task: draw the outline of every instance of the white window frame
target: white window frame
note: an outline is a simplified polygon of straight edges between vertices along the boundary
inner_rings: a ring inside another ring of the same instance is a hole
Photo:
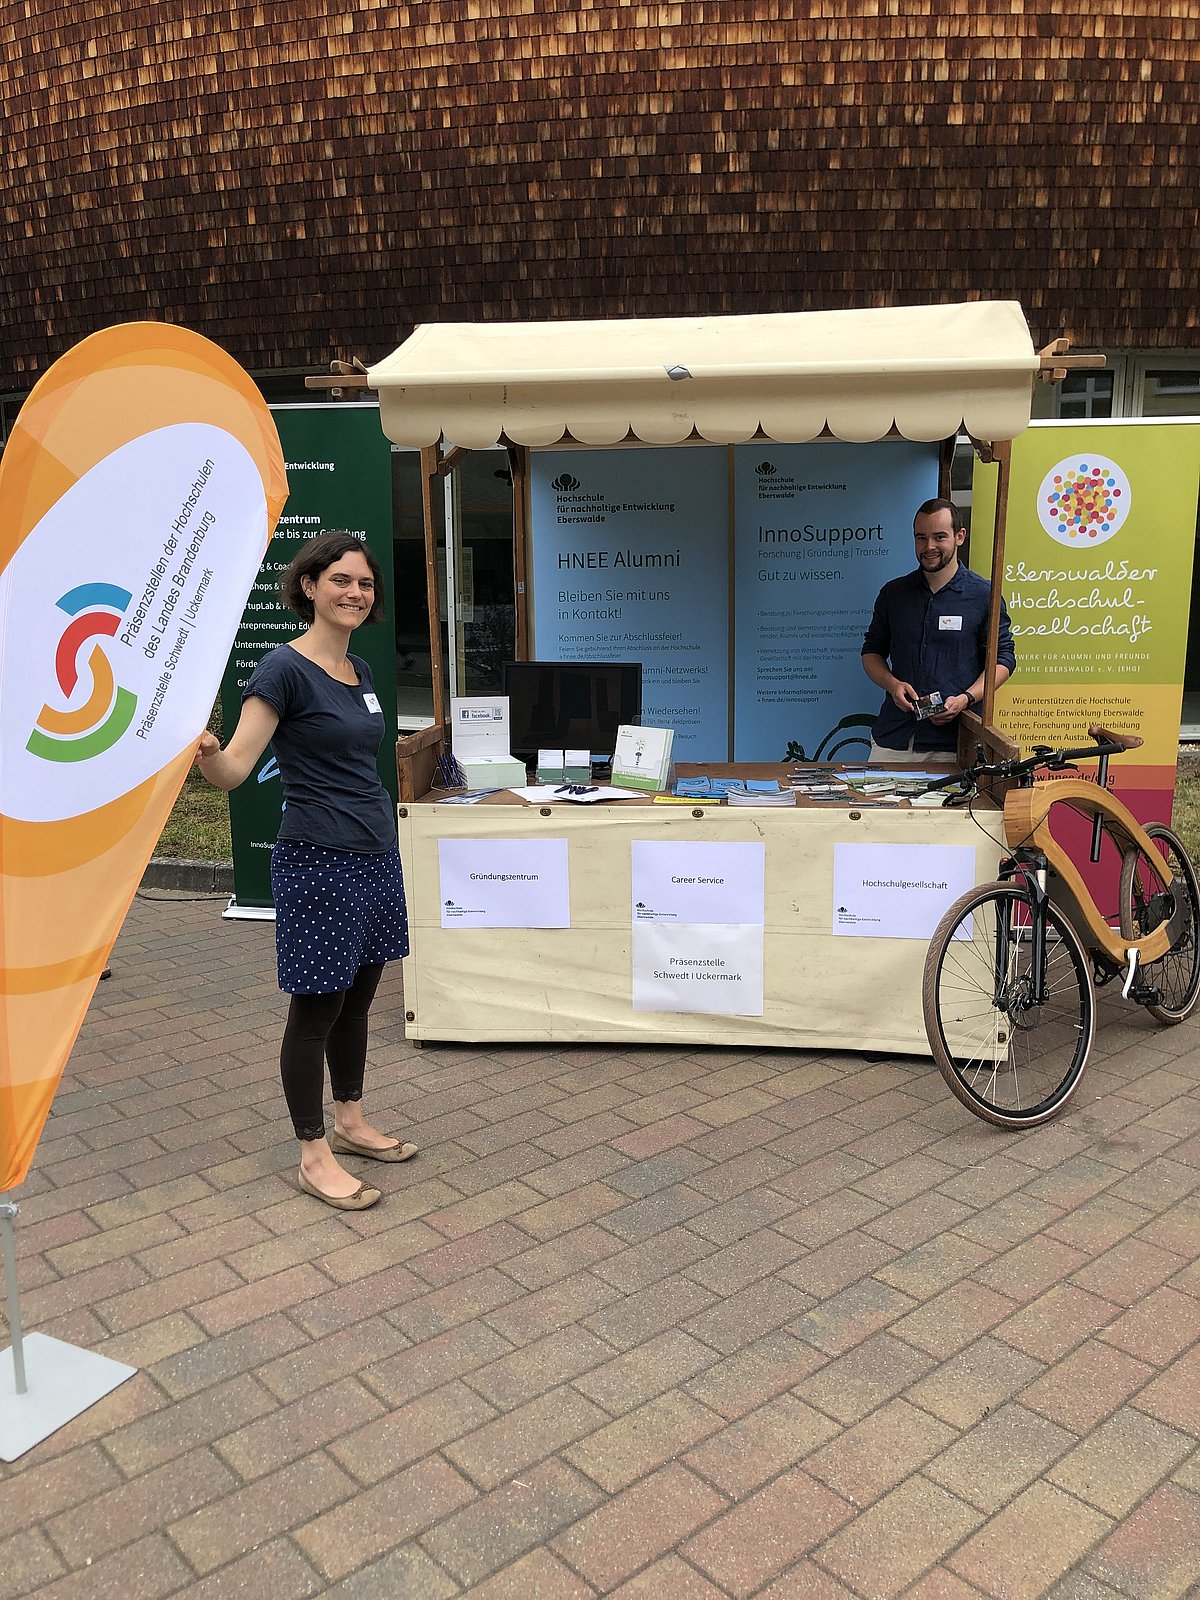
[[[1127,358],[1129,369],[1129,389],[1130,409],[1128,414],[1140,417],[1144,415],[1147,380],[1151,371],[1175,370],[1200,373],[1200,350],[1178,351],[1166,352],[1139,352]],[[1194,414],[1200,416],[1200,386],[1198,384]],[[1188,413],[1170,414],[1181,416]]]

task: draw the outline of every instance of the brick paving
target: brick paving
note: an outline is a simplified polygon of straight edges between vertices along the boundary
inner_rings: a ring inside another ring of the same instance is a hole
[[[247,1596],[512,1600],[882,1600],[1168,1600],[1200,1592],[1200,1022],[1161,1030],[1141,1011],[1104,998],[1096,1055],[1077,1101],[1056,1124],[1020,1136],[987,1128],[958,1107],[929,1063],[837,1053],[409,1045],[403,1037],[400,969],[388,969],[376,1011],[370,1109],[423,1148],[412,1165],[371,1170],[386,1196],[372,1212],[338,1216],[299,1192],[275,1073],[281,1018],[270,925],[220,922],[220,900],[138,898],[82,1033],[21,1201],[18,1236],[25,1325],[137,1366],[129,1382],[0,1474],[0,1600]]]

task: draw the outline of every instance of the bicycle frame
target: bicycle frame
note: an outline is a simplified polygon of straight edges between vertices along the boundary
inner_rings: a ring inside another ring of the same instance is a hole
[[[922,981],[923,1011],[933,1059],[953,1094],[975,1115],[1002,1128],[1033,1127],[1060,1114],[1081,1080],[1093,1047],[1096,1021],[1095,988],[1123,975],[1122,996],[1141,1004],[1162,1024],[1181,1023],[1200,1005],[1200,881],[1182,843],[1166,828],[1150,822],[1145,829],[1106,787],[1107,757],[1141,743],[1094,725],[1088,730],[1095,746],[1057,750],[1039,746],[1031,757],[968,766],[957,780],[959,792],[946,803],[969,802],[980,790],[980,779],[998,779],[990,797],[1003,805],[1004,835],[1010,852],[999,865],[998,882],[975,886],[947,909],[932,936]],[[1119,905],[1112,921],[1102,914],[1072,857],[1050,832],[1049,816],[1059,804],[1091,824],[1091,860],[1097,863],[1107,833],[1120,857]],[[1059,773],[1073,761],[1100,757],[1096,783],[1068,778],[1034,784],[1036,770]]]
[[[1022,848],[1015,850],[1011,858],[1001,862],[998,875],[1001,882],[1021,881],[1030,897],[1031,911],[1028,931],[1031,943],[1032,1004],[1043,1005],[1047,996],[1046,973],[1046,907],[1049,901],[1046,859],[1038,852]],[[998,923],[995,933],[996,942],[994,968],[996,985],[995,1002],[1000,1005],[1007,982],[1008,964],[1007,941],[1012,931]]]
[[[1179,936],[1186,921],[1186,910],[1162,857],[1145,831],[1120,800],[1106,789],[1080,779],[1064,779],[1009,790],[1004,802],[1004,834],[1017,862],[1021,851],[1038,853],[1058,880],[1052,899],[1070,920],[1087,948],[1098,951],[1116,968],[1144,965],[1164,956]],[[1171,918],[1143,938],[1126,940],[1104,920],[1075,863],[1049,831],[1048,814],[1054,804],[1063,804],[1108,832],[1121,854],[1132,848],[1140,849],[1152,864],[1164,890],[1174,893],[1177,907]]]

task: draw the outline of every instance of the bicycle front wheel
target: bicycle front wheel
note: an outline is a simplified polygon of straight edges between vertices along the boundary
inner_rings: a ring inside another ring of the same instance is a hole
[[[1195,869],[1182,843],[1171,830],[1160,824],[1148,824],[1145,829],[1161,857],[1160,869],[1175,886],[1174,892],[1164,887],[1161,878],[1142,850],[1132,847],[1123,857],[1120,885],[1120,929],[1123,939],[1144,938],[1163,922],[1170,920],[1182,902],[1185,925],[1166,955],[1140,969],[1139,979],[1158,993],[1158,999],[1144,1002],[1149,1013],[1164,1024],[1177,1024],[1192,1014],[1200,997],[1200,895]]]
[[[1024,1128],[1046,1122],[1062,1111],[1079,1082],[1091,1051],[1095,1029],[1095,1006],[1090,963],[1077,934],[1052,905],[1045,910],[1044,981],[1039,985],[1034,968],[1034,907],[1025,889],[1010,883],[993,883],[972,889],[948,910],[932,936],[925,966],[922,997],[925,1023],[934,1060],[952,1092],[976,1116],[1005,1128]]]

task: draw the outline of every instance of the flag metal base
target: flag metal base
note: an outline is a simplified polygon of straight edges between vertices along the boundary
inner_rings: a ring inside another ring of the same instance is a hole
[[[134,1375],[138,1369],[37,1332],[23,1337],[17,1293],[12,1223],[20,1208],[14,1203],[0,1201],[0,1234],[2,1238],[9,1321],[13,1341],[11,1347],[0,1352],[0,1460],[11,1463]]]
[[[0,1460],[12,1462],[130,1378],[138,1369],[36,1332],[24,1337],[24,1358],[28,1389],[20,1395],[15,1390],[12,1349],[0,1352]]]

